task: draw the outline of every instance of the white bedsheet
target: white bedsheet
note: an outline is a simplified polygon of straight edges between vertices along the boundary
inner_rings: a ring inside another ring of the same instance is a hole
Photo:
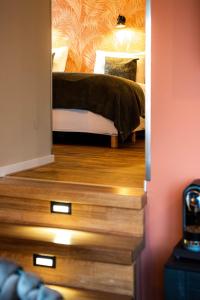
[[[111,120],[107,119],[100,115],[94,113],[87,110],[71,109],[53,109],[53,131],[68,132],[74,132],[91,133],[107,135],[118,135],[118,132],[114,125],[114,124]],[[144,130],[144,120],[141,116],[140,120],[140,124],[134,131]]]

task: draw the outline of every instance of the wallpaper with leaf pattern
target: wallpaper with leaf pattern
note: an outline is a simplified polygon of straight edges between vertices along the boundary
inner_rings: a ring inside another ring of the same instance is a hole
[[[69,49],[69,53],[66,67],[66,71],[77,72],[92,72],[94,67],[96,49],[111,51],[124,51],[128,52],[135,51],[144,51],[144,27],[145,5],[145,0],[52,0],[52,31],[53,35],[52,40],[53,47],[68,45]],[[127,27],[124,31],[115,28],[117,18],[119,14],[124,15],[127,20]]]

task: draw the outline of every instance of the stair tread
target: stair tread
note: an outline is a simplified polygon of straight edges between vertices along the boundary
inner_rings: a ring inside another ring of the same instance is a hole
[[[68,288],[59,286],[54,286],[50,285],[49,287],[61,293],[64,299],[65,300],[108,300],[106,299],[113,300],[132,300],[133,298],[131,296],[114,294],[110,293],[94,291],[84,290],[72,288]]]
[[[104,261],[104,259],[115,263],[130,264],[138,255],[144,247],[144,243],[142,237],[133,237],[108,234],[96,233],[81,231],[64,229],[32,226],[13,225],[11,224],[2,223],[0,226],[0,247],[4,247],[6,244],[19,246],[22,245],[28,247],[47,249],[53,253],[60,255],[66,255],[66,248],[74,249],[78,252],[79,250],[82,256],[96,260]],[[91,253],[93,257],[90,257]]]
[[[144,192],[143,188],[131,188],[115,187],[95,185],[91,185],[68,182],[64,182],[48,180],[44,180],[25,178],[10,177],[0,178],[0,195],[4,196],[13,197],[21,197],[29,199],[54,200],[58,200],[62,201],[67,200],[73,202],[80,203],[84,203],[102,206],[115,207],[127,208],[134,209],[141,209],[145,206],[146,202],[146,197],[144,197]]]

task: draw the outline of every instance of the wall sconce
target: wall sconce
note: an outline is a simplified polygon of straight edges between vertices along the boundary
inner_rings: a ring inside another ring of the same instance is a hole
[[[125,28],[126,27],[125,23],[126,25],[126,20],[125,16],[119,15],[117,19],[117,23],[116,28]]]

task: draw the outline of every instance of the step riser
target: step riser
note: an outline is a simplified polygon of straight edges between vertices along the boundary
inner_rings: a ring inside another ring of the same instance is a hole
[[[55,269],[44,267],[33,266],[33,253],[31,253],[24,251],[23,254],[19,250],[18,252],[17,245],[15,251],[5,250],[0,249],[0,256],[15,261],[22,266],[25,270],[33,272],[38,275],[42,277],[46,283],[56,285],[68,286],[105,292],[109,292],[124,295],[134,296],[134,282],[135,274],[134,265],[129,266],[105,263],[86,261],[68,258],[69,257],[57,256],[56,259],[56,267]]]
[[[51,214],[50,210],[51,202],[46,200],[26,199],[6,197],[0,196],[0,222],[14,223],[31,225],[44,226],[67,228],[90,231],[95,231],[129,235],[136,236],[143,236],[144,228],[144,209],[137,210],[116,208],[110,207],[91,205],[87,205],[76,203],[72,203],[72,215],[66,215],[55,213]]]

